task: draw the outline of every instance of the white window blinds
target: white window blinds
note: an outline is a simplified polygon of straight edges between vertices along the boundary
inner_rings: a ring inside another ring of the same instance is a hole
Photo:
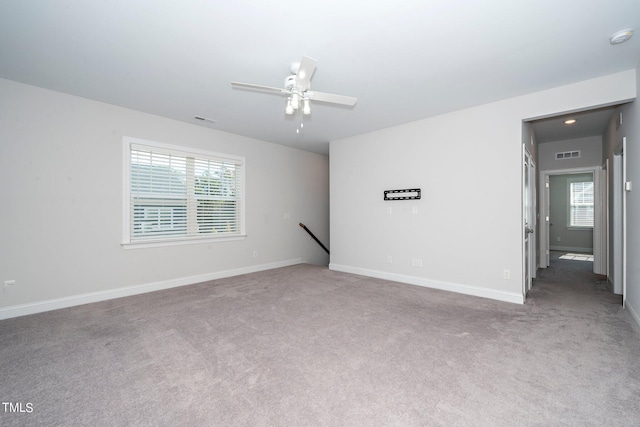
[[[569,218],[570,222],[569,226],[574,227],[594,227],[594,182],[570,182],[570,209]]]
[[[134,242],[192,238],[236,236],[242,233],[241,214],[243,163],[240,159],[228,158],[143,145],[130,144],[129,185],[129,242]]]

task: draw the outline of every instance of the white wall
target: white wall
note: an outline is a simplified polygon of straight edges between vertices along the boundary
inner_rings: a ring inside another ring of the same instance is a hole
[[[629,192],[626,199],[627,209],[627,290],[626,303],[627,307],[632,313],[636,321],[640,325],[640,209],[640,110],[637,100],[628,107],[627,118],[627,150],[625,154],[627,163],[627,181],[631,181],[634,186],[634,191]],[[640,66],[636,71],[636,78],[640,80]]]
[[[0,296],[0,318],[183,284],[305,261],[317,264],[328,264],[328,256],[297,224],[303,221],[325,244],[329,246],[329,182],[328,157],[113,106],[0,79],[0,241],[0,286],[6,280],[14,279],[17,283]],[[123,209],[123,135],[246,157],[246,213],[247,239],[236,241],[155,248],[125,249],[121,246]],[[291,213],[291,219],[284,220],[284,212]]]
[[[622,294],[622,259],[623,255],[622,246],[622,203],[621,196],[622,183],[617,182],[620,178],[622,168],[620,163],[616,163],[616,159],[613,153],[620,141],[622,134],[626,134],[627,122],[629,103],[624,106],[618,107],[612,115],[607,128],[603,136],[603,159],[608,162],[607,178],[608,180],[608,219],[609,223],[608,232],[608,260],[609,264],[608,273],[608,280],[613,286],[614,293],[618,294]],[[625,118],[623,126],[618,127],[618,119],[622,113]]]
[[[516,302],[523,302],[522,149],[522,121],[597,106],[609,105],[636,97],[636,72],[629,71],[463,110],[367,134],[330,142],[332,269]],[[384,189],[422,188],[422,201],[383,201]],[[423,267],[412,267],[413,258],[422,260]]]
[[[539,156],[539,168],[541,171],[548,170],[555,170],[585,168],[589,168],[601,166],[603,162],[602,153],[602,136],[594,136],[543,143],[539,144],[538,148]],[[577,158],[561,159],[556,159],[555,154],[560,152],[574,151],[578,149],[581,153],[581,157]]]
[[[613,151],[623,137],[627,139],[627,149],[624,154],[627,165],[627,180],[632,182],[633,190],[626,193],[627,217],[626,243],[627,247],[627,267],[625,272],[627,284],[626,301],[626,306],[636,322],[640,327],[640,223],[638,219],[640,215],[640,111],[637,99],[636,101],[618,108],[610,123],[604,139],[603,148],[604,157],[609,159],[609,164],[613,164]],[[618,248],[617,243],[613,239],[615,234],[611,223],[609,247]],[[618,128],[617,121],[620,112],[623,117],[622,123]],[[640,81],[640,67],[635,70],[637,80]],[[612,185],[614,180],[610,180],[610,194],[613,193]],[[612,267],[616,264],[611,260]]]

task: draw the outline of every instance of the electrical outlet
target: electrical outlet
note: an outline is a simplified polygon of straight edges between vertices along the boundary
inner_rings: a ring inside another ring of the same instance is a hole
[[[393,263],[392,256],[388,256],[387,258],[387,262],[388,264],[392,264]]]
[[[556,239],[556,241],[560,242],[561,240],[561,236],[557,236]]]
[[[418,268],[422,268],[423,267],[423,263],[422,259],[417,259],[417,263],[416,263]]]
[[[510,279],[510,270],[504,270],[503,273],[503,278],[506,279]]]
[[[258,257],[258,251],[256,250],[253,251],[253,256],[254,258]]]

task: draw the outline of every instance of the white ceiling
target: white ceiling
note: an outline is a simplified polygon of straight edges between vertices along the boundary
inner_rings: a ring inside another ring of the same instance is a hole
[[[613,32],[630,27],[640,31],[640,3],[636,0],[417,0],[413,1],[329,0],[183,0],[179,1],[139,0],[5,0],[0,3],[0,77],[76,95],[242,135],[327,154],[330,141],[468,107],[634,68],[640,60],[640,33],[623,45],[611,46],[607,40]],[[305,118],[302,135],[296,133],[296,120],[284,115],[285,100],[281,96],[231,88],[231,80],[281,87],[292,63],[300,60],[303,54],[319,60],[311,89],[357,97],[357,106],[350,108],[314,103],[311,118]],[[194,116],[214,118],[215,124],[194,120]]]
[[[554,142],[564,140],[603,135],[615,110],[615,107],[607,107],[576,113],[561,115],[532,122],[534,127],[537,143],[543,143]],[[575,119],[576,123],[568,125],[563,122],[568,119]]]

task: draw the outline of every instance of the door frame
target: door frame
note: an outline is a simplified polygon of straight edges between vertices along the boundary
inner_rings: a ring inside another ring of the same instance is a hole
[[[620,141],[614,150],[614,165],[613,172],[614,178],[613,182],[614,192],[614,232],[613,241],[615,245],[622,252],[617,257],[614,249],[614,272],[614,283],[614,292],[617,290],[622,292],[622,306],[626,307],[627,281],[626,273],[627,265],[627,250],[626,227],[627,223],[626,206],[627,190],[625,187],[627,182],[626,143],[626,137],[622,137]],[[620,212],[616,212],[616,208],[620,208]]]
[[[546,170],[540,171],[540,188],[543,188],[546,196],[541,198],[540,209],[543,219],[541,222],[542,226],[538,228],[538,238],[540,243],[539,250],[540,268],[547,268],[549,264],[549,249],[550,245],[549,236],[549,190],[547,185],[549,181],[549,176],[558,175],[566,175],[582,173],[592,173],[594,182],[594,217],[593,240],[594,267],[602,265],[603,257],[607,258],[609,254],[603,253],[606,249],[606,245],[602,244],[604,236],[603,223],[602,219],[608,208],[605,200],[602,200],[601,182],[602,172],[602,166],[595,166],[591,167],[566,169]]]
[[[524,144],[523,157],[522,185],[523,203],[522,211],[523,261],[523,298],[525,299],[528,292],[532,287],[532,282],[536,275],[538,266],[536,246],[537,242],[536,234],[537,226],[537,207],[536,203],[537,197],[536,163],[528,148]]]
[[[609,169],[609,160],[607,159],[602,165],[599,172],[600,186],[600,190],[599,197],[601,205],[595,208],[601,212],[599,220],[600,228],[600,239],[599,246],[600,250],[603,255],[600,259],[599,264],[596,264],[594,259],[594,273],[609,277],[609,191],[608,175]],[[599,201],[597,196],[595,201],[595,202]],[[596,216],[594,220],[598,219]]]

